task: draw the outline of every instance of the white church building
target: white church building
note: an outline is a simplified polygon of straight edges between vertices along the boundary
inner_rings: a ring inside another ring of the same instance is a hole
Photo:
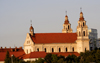
[[[27,54],[31,53],[29,52],[40,51],[45,51],[46,53],[59,52],[76,52],[80,53],[81,52],[85,52],[86,50],[90,50],[89,47],[89,43],[88,30],[88,26],[86,25],[86,21],[84,19],[83,14],[84,13],[80,12],[80,17],[78,23],[77,30],[74,34],[72,28],[71,29],[71,24],[69,22],[68,17],[66,14],[65,19],[63,26],[62,33],[34,33],[34,29],[32,25],[31,26],[29,30],[30,32],[29,34],[28,32],[24,43],[24,52]]]

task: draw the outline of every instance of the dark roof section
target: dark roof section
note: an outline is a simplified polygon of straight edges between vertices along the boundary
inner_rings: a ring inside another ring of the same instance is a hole
[[[16,48],[18,47],[12,48],[5,48],[7,47],[3,48],[1,46],[0,51],[1,52],[5,52],[10,51],[8,52],[12,52],[16,51],[14,52],[19,51],[23,51],[22,47]]]

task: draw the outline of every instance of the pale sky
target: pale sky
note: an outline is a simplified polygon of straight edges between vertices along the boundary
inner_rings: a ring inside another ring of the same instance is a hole
[[[31,20],[32,20],[32,24],[34,28],[35,33],[61,33],[63,28],[63,26],[62,26],[64,22],[66,13],[64,12],[67,11],[68,18],[70,23],[71,23],[71,27],[75,33],[78,23],[80,11],[80,7],[82,7],[82,11],[84,15],[84,17],[87,23],[86,23],[89,28],[92,28],[97,29],[98,33],[98,38],[100,38],[100,0],[0,0],[0,47],[13,47],[17,46],[18,47],[22,46],[22,48],[26,37],[26,34],[29,33],[30,21]]]

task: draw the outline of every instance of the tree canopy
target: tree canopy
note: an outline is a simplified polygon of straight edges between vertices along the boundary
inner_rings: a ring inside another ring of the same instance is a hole
[[[74,55],[68,55],[67,57],[61,56],[63,55],[58,56],[55,54],[47,54],[43,60],[43,58],[39,58],[34,61],[29,61],[25,62],[19,59],[14,56],[12,57],[13,59],[13,63],[20,63],[18,62],[23,63],[90,63],[91,62],[100,63],[100,50],[98,49],[95,50],[83,52],[81,52],[79,57],[78,57]],[[5,60],[5,63],[11,63],[11,58],[8,51],[7,52]]]

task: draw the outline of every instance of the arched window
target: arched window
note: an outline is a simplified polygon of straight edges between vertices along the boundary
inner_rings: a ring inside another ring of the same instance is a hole
[[[67,51],[67,46],[66,48],[66,53]]]
[[[37,48],[37,51],[39,51],[39,48]]]
[[[74,51],[74,46],[72,49],[73,53]]]
[[[83,36],[85,36],[85,31],[83,31]]]
[[[61,48],[59,48],[59,52],[61,52]]]
[[[54,52],[54,49],[52,47],[52,52]]]
[[[27,55],[28,53],[28,48],[27,50]]]
[[[68,24],[68,28],[69,30],[69,26]]]
[[[83,27],[85,25],[84,21],[83,23]]]
[[[86,49],[85,47],[85,51],[86,53]]]
[[[79,36],[81,36],[80,30],[79,32]]]
[[[45,51],[46,53],[46,48],[44,49]]]

